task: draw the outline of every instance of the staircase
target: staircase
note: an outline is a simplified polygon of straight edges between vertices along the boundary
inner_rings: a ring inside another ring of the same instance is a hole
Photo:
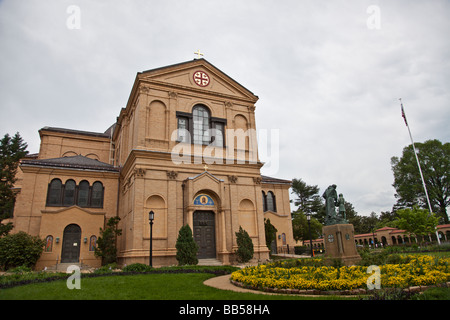
[[[92,267],[88,265],[81,263],[60,263],[46,268],[47,271],[51,271],[66,272],[68,267],[72,265],[78,266],[80,269],[81,270],[87,270],[92,269]]]
[[[221,261],[217,259],[213,258],[209,258],[207,259],[198,259],[198,265],[201,266],[221,266],[223,265]]]

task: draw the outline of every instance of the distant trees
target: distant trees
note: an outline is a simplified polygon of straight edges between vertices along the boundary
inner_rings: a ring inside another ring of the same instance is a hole
[[[450,205],[450,143],[443,143],[436,139],[426,141],[423,143],[415,143],[415,147],[417,151],[419,160],[433,211],[443,223],[449,223],[449,220],[446,208]],[[422,208],[428,208],[426,197],[417,164],[412,145],[403,148],[402,158],[394,157],[391,158],[391,164],[394,177],[394,181],[393,185],[396,190],[397,203],[394,209],[411,208],[416,205]]]
[[[397,215],[396,226],[401,229],[405,230],[410,233],[414,235],[418,239],[423,239],[424,236],[434,233],[436,229],[438,223],[438,219],[435,215],[430,213],[427,209],[422,209],[416,206],[415,205],[412,209],[408,208],[398,210]]]

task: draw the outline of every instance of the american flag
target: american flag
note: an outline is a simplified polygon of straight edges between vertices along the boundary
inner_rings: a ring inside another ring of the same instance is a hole
[[[405,113],[404,110],[402,102],[401,104],[401,110],[402,116],[405,122],[406,126],[408,126],[408,125]],[[399,99],[400,101],[402,100],[400,99]]]

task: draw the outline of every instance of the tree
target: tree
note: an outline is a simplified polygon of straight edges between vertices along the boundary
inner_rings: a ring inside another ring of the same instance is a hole
[[[19,133],[15,133],[14,137],[10,137],[8,133],[1,139],[0,143],[0,236],[7,235],[12,228],[11,222],[5,225],[1,224],[1,220],[12,217],[16,196],[13,188],[16,181],[16,174],[20,160],[29,152],[26,151],[27,145],[21,137]]]
[[[292,213],[293,219],[292,223],[293,229],[293,236],[296,241],[303,241],[310,240],[309,235],[309,228],[306,215],[300,210],[296,210],[298,211]],[[312,240],[316,239],[320,237],[322,233],[322,225],[316,218],[312,217],[310,221],[311,227],[311,236]]]
[[[432,209],[444,223],[449,223],[449,220],[446,208],[450,205],[450,143],[443,144],[438,140],[429,140],[422,143],[415,143],[415,147],[418,153],[418,156],[432,208]],[[426,198],[412,144],[403,149],[402,158],[392,157],[391,162],[392,169],[394,176],[394,181],[393,185],[396,190],[396,195],[397,201],[396,208],[412,207],[415,205],[424,208],[428,207]]]
[[[112,217],[108,219],[105,229],[100,228],[100,235],[98,238],[94,253],[96,257],[102,257],[102,264],[105,265],[116,262],[117,258],[117,251],[116,242],[117,236],[122,234],[122,230],[117,228],[120,218],[118,217]]]
[[[32,236],[22,231],[17,233],[8,235],[0,238],[0,267],[4,270],[16,267],[24,266],[26,267],[33,268],[43,251],[45,241],[36,236]]]
[[[292,193],[298,196],[294,203],[295,206],[299,206],[299,208],[303,213],[307,213],[311,214],[319,212],[323,206],[323,202],[322,198],[319,194],[319,187],[316,185],[309,186],[301,179],[294,178],[292,181]]]
[[[416,236],[416,238],[421,239],[426,235],[434,233],[438,223],[438,219],[435,215],[430,213],[427,209],[422,209],[416,206],[411,209],[409,208],[397,210],[397,214],[398,218],[396,221],[396,225],[399,229],[403,229],[412,234]]]
[[[188,224],[180,228],[176,244],[176,250],[177,248],[176,257],[179,265],[194,265],[198,264],[197,252],[199,248],[197,243],[194,241],[192,231]]]
[[[393,211],[389,211],[383,212],[383,210],[380,214],[379,220],[377,228],[381,228],[386,226],[391,227],[395,226],[394,225],[393,223],[396,219],[396,213]]]
[[[355,232],[361,234],[367,233],[371,233],[375,231],[379,225],[379,220],[375,212],[373,212],[368,216],[358,216],[359,220],[359,223],[357,229],[355,226]]]
[[[251,239],[247,232],[240,226],[239,231],[235,233],[236,235],[236,239],[238,248],[236,252],[238,259],[239,262],[244,263],[249,261],[253,258],[254,250],[253,244]]]
[[[266,219],[265,217],[264,221],[265,227],[265,231],[266,245],[270,251],[271,247],[271,245],[274,240],[276,240],[276,233],[278,230],[271,224],[270,219]]]

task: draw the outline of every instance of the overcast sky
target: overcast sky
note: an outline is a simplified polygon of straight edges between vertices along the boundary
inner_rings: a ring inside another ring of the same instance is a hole
[[[353,204],[359,214],[391,210],[395,202],[390,157],[401,156],[402,149],[411,142],[401,115],[398,98],[402,98],[414,140],[420,142],[433,138],[449,143],[450,95],[450,1],[383,1],[379,0],[311,1],[216,0],[113,1],[45,0],[27,1],[0,0],[0,134],[19,132],[28,144],[31,154],[39,151],[39,129],[48,126],[103,132],[113,123],[126,103],[137,72],[190,60],[195,57],[193,52],[199,49],[205,54],[204,58],[257,95],[256,118],[258,129],[279,129],[279,167],[277,171],[262,168],[262,173],[285,179],[302,178],[306,183],[319,186],[321,194],[329,184],[337,184],[337,191]],[[80,12],[72,11],[73,4]]]

